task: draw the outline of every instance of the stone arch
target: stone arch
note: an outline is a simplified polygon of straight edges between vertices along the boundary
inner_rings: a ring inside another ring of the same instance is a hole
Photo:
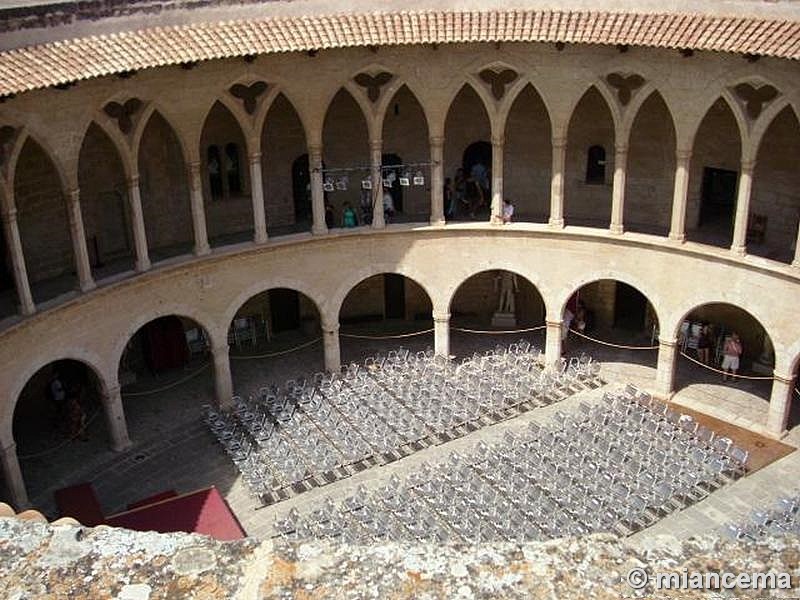
[[[376,111],[376,133],[379,138],[383,138],[385,122],[388,110],[398,93],[405,88],[414,99],[420,107],[427,131],[431,136],[432,124],[432,118],[431,109],[421,100],[421,96],[415,90],[415,85],[403,78],[399,77],[395,77],[385,88],[378,103]]]
[[[667,235],[670,227],[676,163],[676,151],[677,137],[673,117],[669,107],[660,92],[654,89],[640,104],[631,122],[628,138],[628,147],[626,175],[626,189],[623,221],[626,230]]]
[[[498,265],[493,268],[479,267],[474,269],[466,276],[460,276],[454,286],[449,287],[447,298],[447,311],[451,316],[451,322],[474,311],[476,315],[492,315],[498,310],[499,289],[494,289],[503,283],[499,277],[504,273],[510,273],[517,279],[513,282],[517,286],[515,317],[520,318],[516,325],[527,326],[545,323],[547,312],[547,301],[538,282],[527,274],[510,266]],[[465,299],[461,299],[462,304],[457,304],[458,296],[466,290],[473,292]]]

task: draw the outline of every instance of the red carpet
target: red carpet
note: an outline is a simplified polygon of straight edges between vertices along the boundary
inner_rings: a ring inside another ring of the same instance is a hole
[[[91,483],[80,484],[60,489],[54,492],[54,497],[62,517],[73,517],[83,525],[91,527],[105,522],[102,510]]]
[[[178,496],[177,492],[173,490],[167,490],[127,505],[127,510],[131,510],[139,508]]]
[[[240,539],[247,535],[221,495],[214,486],[206,489],[168,499],[111,516],[105,520],[108,525],[140,531],[175,532],[193,532],[207,535],[221,541]]]

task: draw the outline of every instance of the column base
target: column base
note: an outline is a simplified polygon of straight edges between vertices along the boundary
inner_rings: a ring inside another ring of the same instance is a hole
[[[125,440],[127,441],[116,443],[112,443],[111,448],[114,452],[121,453],[130,449],[133,445],[130,440]]]
[[[563,229],[565,226],[565,222],[563,218],[561,219],[550,219],[548,222],[548,227],[552,228],[553,229]]]
[[[135,271],[138,273],[143,273],[149,270],[150,270],[151,266],[152,266],[149,260],[147,262],[137,263],[135,265]]]
[[[622,225],[620,224],[611,224],[609,228],[609,233],[615,235],[620,235],[624,233],[624,229]]]
[[[445,226],[446,224],[446,219],[442,217],[443,218],[431,218],[429,222],[431,226]]]
[[[790,264],[794,268],[800,269],[800,260],[796,260]]]
[[[312,235],[324,235],[328,234],[329,230],[328,230],[327,226],[312,226],[311,231]]]
[[[86,293],[96,289],[97,285],[93,279],[88,281],[82,282],[79,285],[81,292]]]
[[[208,255],[212,252],[210,246],[203,246],[201,247],[195,247],[194,251],[194,255],[199,257]]]
[[[382,221],[373,221],[372,225],[371,226],[372,229],[383,229],[387,226],[386,225],[385,221],[381,220]]]
[[[20,306],[20,311],[21,315],[26,317],[34,315],[37,311],[35,305],[24,305]]]
[[[268,237],[266,233],[262,234],[264,235],[256,235],[253,240],[255,244],[260,245],[267,243],[268,239]]]
[[[668,236],[668,240],[675,243],[683,243],[687,240],[685,234],[676,234],[670,233]]]
[[[746,254],[746,246],[741,245],[743,246],[732,246],[730,250],[733,254],[737,256],[744,257]]]

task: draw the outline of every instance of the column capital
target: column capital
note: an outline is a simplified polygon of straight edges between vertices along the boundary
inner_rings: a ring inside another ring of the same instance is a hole
[[[259,149],[259,151],[254,151],[248,154],[248,160],[251,164],[254,163],[259,163],[261,159],[262,155],[262,154]]]
[[[192,177],[200,174],[201,164],[199,160],[194,160],[187,163],[187,169]]]
[[[792,385],[794,378],[791,374],[787,375],[782,373],[777,372],[777,370],[772,374],[775,381],[779,382],[785,385]]]
[[[756,163],[756,159],[750,160],[741,160],[741,171],[750,173],[754,170]]]
[[[659,346],[662,346],[668,348],[673,348],[677,346],[677,339],[664,339],[659,337],[658,342],[659,342]]]
[[[17,219],[17,210],[15,207],[9,208],[11,209],[0,211],[0,219],[4,223],[14,223]]]
[[[70,202],[75,203],[79,202],[80,198],[80,188],[76,187],[75,188],[69,189],[67,193],[68,198]]]
[[[310,156],[313,155],[321,155],[323,147],[322,143],[311,143],[307,145],[307,149]]]
[[[138,187],[140,181],[140,177],[138,173],[134,173],[136,174],[133,174],[127,178],[127,185],[129,188]]]
[[[434,322],[439,323],[449,323],[451,315],[450,313],[439,313],[433,312],[433,318]]]
[[[444,145],[445,140],[444,136],[432,136],[430,137],[429,138],[429,144],[432,146],[436,147],[440,147]]]
[[[554,149],[562,149],[566,146],[567,142],[567,138],[564,136],[557,136],[551,138],[551,143]]]
[[[329,335],[338,334],[340,327],[339,323],[334,324],[322,323],[321,326],[323,333]]]
[[[561,327],[563,323],[563,319],[561,320],[556,321],[548,319],[545,322],[545,323],[547,327],[555,328],[559,328]]]
[[[619,155],[622,154],[627,154],[629,149],[629,147],[626,143],[625,145],[615,145],[615,154]]]
[[[692,156],[692,149],[678,148],[675,154],[676,160],[680,162],[682,161],[684,162],[690,160]]]
[[[121,387],[118,382],[117,384],[106,386],[103,396],[108,397],[112,397],[117,395],[121,395]]]
[[[505,140],[504,136],[492,136],[491,141],[492,145],[495,146],[502,146],[505,144]]]
[[[383,142],[382,139],[371,139],[369,142],[370,150],[373,152],[378,152],[382,151],[383,146]]]
[[[216,358],[223,355],[226,356],[229,354],[230,347],[226,340],[225,343],[213,345],[211,347],[211,352],[213,357]]]

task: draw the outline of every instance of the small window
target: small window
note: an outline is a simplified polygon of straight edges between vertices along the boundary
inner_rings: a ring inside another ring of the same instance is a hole
[[[601,184],[605,183],[605,174],[606,154],[605,150],[602,146],[597,145],[589,147],[587,155],[586,184]]]
[[[220,153],[217,146],[212,145],[208,147],[207,156],[207,164],[210,188],[212,199],[216,200],[222,198],[223,194]]]
[[[238,146],[234,143],[228,143],[225,148],[226,162],[225,166],[229,193],[233,195],[237,195],[242,193],[242,182]]]

